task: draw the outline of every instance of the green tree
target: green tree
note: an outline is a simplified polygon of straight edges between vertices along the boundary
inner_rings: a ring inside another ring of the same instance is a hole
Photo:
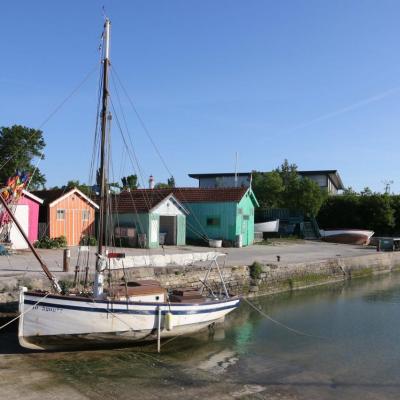
[[[365,228],[373,230],[381,234],[386,234],[391,232],[395,225],[395,212],[391,205],[390,196],[386,194],[373,193],[368,195],[362,195],[360,199],[360,220],[362,221]]]
[[[301,178],[298,174],[296,164],[290,164],[286,158],[281,165],[274,171],[280,175],[283,182],[284,188],[281,198],[281,203],[282,207],[291,209],[292,210],[296,210],[298,205],[299,187]]]
[[[162,189],[175,188],[175,180],[173,176],[172,175],[169,179],[168,177],[167,183],[161,182],[155,184],[154,188],[157,189]]]
[[[171,187],[166,183],[160,182],[158,183],[156,183],[154,187],[154,189],[167,189]]]
[[[295,208],[302,211],[306,215],[315,217],[318,213],[322,205],[328,196],[327,191],[323,190],[319,187],[317,183],[306,177],[301,179],[300,179],[296,186],[297,195],[295,197],[295,201],[293,204]]]
[[[173,176],[172,175],[169,179],[168,177],[167,183],[168,187],[173,188],[175,188],[175,180]]]
[[[131,189],[129,190],[134,190],[138,188],[139,186],[138,182],[138,178],[136,174],[134,174],[124,177],[121,178],[122,185],[124,190]]]
[[[317,183],[307,178],[302,178],[298,173],[296,164],[291,164],[285,159],[281,166],[270,172],[264,173],[253,171],[252,188],[262,208],[273,208],[278,207],[287,208],[291,210],[297,210],[302,212],[306,215],[313,216],[317,215],[320,208],[327,196],[327,192],[319,187]]]
[[[356,195],[357,193],[352,187],[348,187],[343,190],[342,195]]]
[[[85,184],[80,182],[79,180],[69,180],[66,185],[60,186],[62,187],[57,186],[51,187],[50,190],[53,190],[62,189],[66,191],[76,188],[83,192],[84,194],[89,195],[93,192],[91,186]]]
[[[252,171],[252,188],[259,203],[261,208],[265,208],[280,207],[282,202],[282,195],[284,188],[283,181],[280,174],[276,171],[261,173],[263,172]]]
[[[393,233],[400,234],[400,196],[398,195],[391,195],[390,197],[391,207],[393,211],[394,215],[394,222],[395,224],[393,228],[391,233]]]
[[[290,164],[286,158],[281,165],[281,166],[274,170],[278,173],[279,173],[283,181],[283,183],[285,187],[289,187],[296,183],[300,178],[298,174],[298,169],[296,164]]]
[[[32,175],[30,186],[31,189],[38,189],[43,187],[46,182],[45,176],[33,163],[34,158],[44,158],[43,151],[45,144],[42,131],[19,125],[14,125],[11,127],[0,127],[0,182],[4,185],[9,177],[15,175],[17,170],[26,172]]]
[[[368,187],[364,187],[364,188],[360,193],[360,195],[365,196],[370,196],[374,195],[374,192]]]

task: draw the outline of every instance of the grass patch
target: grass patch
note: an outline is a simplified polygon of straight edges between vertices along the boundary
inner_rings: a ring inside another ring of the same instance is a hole
[[[260,278],[262,271],[262,264],[256,261],[255,261],[249,266],[250,272],[250,274],[251,278],[256,279],[260,279]]]
[[[372,276],[373,274],[373,268],[369,267],[368,268],[364,268],[356,270],[351,270],[351,276],[352,278],[365,277]]]

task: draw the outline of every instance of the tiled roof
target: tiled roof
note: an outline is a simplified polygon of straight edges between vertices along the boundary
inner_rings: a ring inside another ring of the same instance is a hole
[[[243,197],[248,189],[249,188],[238,188],[174,188],[173,192],[175,196],[180,202],[184,203],[207,202],[239,202]]]
[[[79,189],[75,188],[66,188],[62,189],[53,189],[47,190],[33,191],[32,194],[44,200],[43,204],[47,206],[48,205],[52,205],[52,203],[64,197],[68,197],[71,194],[75,193],[77,194],[86,201],[91,204],[95,207],[97,207],[95,200],[93,200],[88,196],[80,191]]]
[[[112,210],[120,213],[127,212],[146,213],[158,204],[169,195],[171,194],[181,203],[210,202],[239,202],[243,197],[247,190],[246,188],[218,188],[214,189],[192,188],[170,188],[166,189],[138,189],[127,192],[122,192],[118,195],[112,196]],[[95,202],[99,203],[98,198]]]
[[[51,190],[46,190],[32,191],[31,193],[40,198],[44,200],[44,204],[48,204],[51,203],[70,191],[73,189],[49,189]]]
[[[119,195],[115,195],[111,196],[112,208],[114,212],[122,213],[127,212],[142,213],[146,213],[158,204],[170,194],[173,192],[170,189],[166,190],[162,189],[162,190],[139,189],[128,192],[126,191],[120,193]],[[96,202],[99,204],[99,200],[97,198]]]

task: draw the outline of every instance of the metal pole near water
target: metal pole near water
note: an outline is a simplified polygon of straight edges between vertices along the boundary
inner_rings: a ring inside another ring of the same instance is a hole
[[[64,249],[63,256],[63,272],[69,272],[69,267],[70,263],[71,253],[70,249]]]
[[[160,349],[161,347],[160,343],[161,339],[161,315],[162,315],[161,311],[161,307],[159,305],[158,310],[158,319],[157,324],[158,322],[157,333],[157,352],[160,353]]]

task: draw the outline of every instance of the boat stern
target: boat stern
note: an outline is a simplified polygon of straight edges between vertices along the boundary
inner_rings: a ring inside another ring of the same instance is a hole
[[[29,310],[25,310],[25,303],[24,305],[25,294],[28,290],[28,288],[26,287],[20,287],[19,290],[19,312],[18,335],[18,340],[20,345],[25,348],[33,350],[43,350],[43,348],[27,341],[24,336],[24,314]]]

